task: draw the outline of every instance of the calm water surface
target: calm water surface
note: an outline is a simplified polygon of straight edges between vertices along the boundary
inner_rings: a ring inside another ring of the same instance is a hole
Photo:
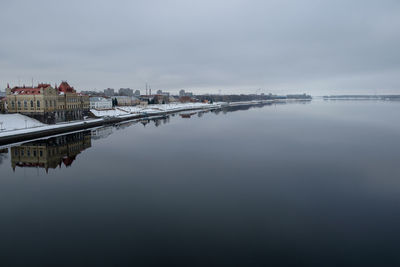
[[[400,265],[400,125],[399,121],[400,103],[390,102],[332,102],[314,101],[308,104],[273,105],[244,110],[177,115],[164,120],[124,124],[26,143],[0,150],[0,262],[1,266],[20,265],[111,265],[115,266],[138,265],[230,266],[301,265],[325,266],[329,265],[388,266]]]

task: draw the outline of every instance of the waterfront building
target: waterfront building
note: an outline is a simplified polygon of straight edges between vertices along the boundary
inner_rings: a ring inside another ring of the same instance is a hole
[[[165,104],[169,103],[169,96],[164,94],[158,94],[154,96],[154,103],[157,104]]]
[[[168,101],[169,103],[173,103],[178,102],[177,98],[176,98],[173,96],[169,96]]]
[[[5,113],[6,109],[6,97],[0,97],[0,113]]]
[[[120,106],[131,106],[132,104],[132,98],[128,96],[116,96],[112,98],[117,100],[117,105]]]
[[[132,96],[131,99],[131,105],[139,105],[140,103],[140,101],[138,97],[134,96]]]
[[[140,95],[140,90],[136,90],[134,94],[134,96],[139,97]]]
[[[54,88],[49,84],[40,84],[36,87],[24,87],[26,86],[10,88],[8,84],[6,91],[6,103],[8,113],[20,113],[31,117],[45,123],[54,123],[64,121],[83,119],[83,116],[88,114],[89,108],[89,97],[85,95],[77,93],[67,82],[63,81],[58,88],[56,85]]]
[[[142,106],[144,106],[150,104],[155,104],[154,97],[155,96],[147,95],[142,95],[140,98],[140,103],[138,103]]]
[[[57,120],[56,116],[59,115],[55,112],[59,109],[58,99],[59,95],[57,89],[53,88],[48,84],[38,84],[38,87],[15,87],[11,89],[8,85],[6,90],[7,96],[7,108],[9,113],[21,113],[39,120],[43,122],[48,122],[52,121],[56,122]]]
[[[196,102],[196,100],[189,96],[181,96],[180,98],[179,96],[179,100],[181,103],[192,102]]]
[[[119,91],[119,95],[122,96],[133,96],[133,90],[129,88],[120,88]]]
[[[111,109],[112,107],[112,100],[111,98],[97,97],[90,97],[90,109]]]
[[[68,121],[73,120],[78,120],[83,119],[84,116],[87,116],[90,108],[90,103],[89,96],[79,93],[65,81],[63,81],[58,88],[56,85],[56,88],[59,95],[58,99],[59,101],[58,116]]]
[[[148,104],[148,100],[146,100],[140,99],[139,101],[139,105],[142,106],[147,106]]]

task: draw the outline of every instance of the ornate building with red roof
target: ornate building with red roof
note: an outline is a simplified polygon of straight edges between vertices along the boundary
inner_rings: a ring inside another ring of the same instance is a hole
[[[45,123],[54,123],[58,122],[83,119],[83,116],[87,114],[89,110],[89,97],[78,93],[67,82],[63,81],[59,87],[53,87],[49,84],[39,84],[35,87],[15,87],[11,88],[8,84],[6,91],[7,99],[6,104],[8,113],[20,113],[34,118]]]

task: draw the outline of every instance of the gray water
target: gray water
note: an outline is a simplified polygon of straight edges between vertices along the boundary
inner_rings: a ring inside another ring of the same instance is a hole
[[[179,115],[156,121],[133,122],[52,138],[30,142],[0,150],[0,262],[2,266],[19,265],[101,265],[124,266],[140,265],[228,266],[303,265],[325,266],[330,265],[387,266],[400,265],[399,245],[400,241],[400,102],[356,101],[323,102],[318,100],[307,104],[301,103],[274,105],[238,110]]]

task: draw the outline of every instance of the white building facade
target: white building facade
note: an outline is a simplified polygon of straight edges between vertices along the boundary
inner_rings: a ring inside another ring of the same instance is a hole
[[[112,99],[109,99],[101,97],[90,97],[90,109],[100,109],[98,110],[105,109],[112,109]]]

